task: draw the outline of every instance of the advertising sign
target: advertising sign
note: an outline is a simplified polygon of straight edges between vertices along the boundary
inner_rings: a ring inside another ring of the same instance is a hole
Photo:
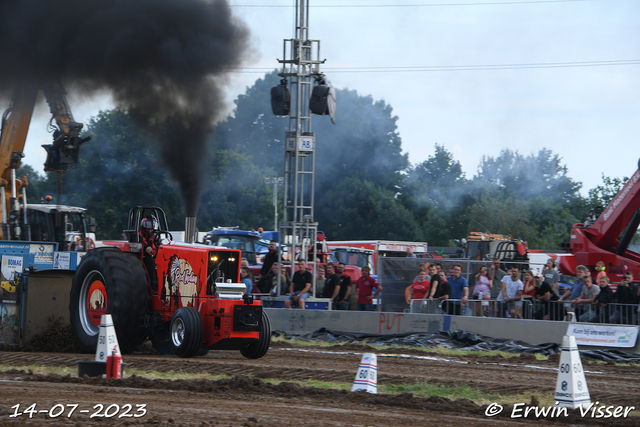
[[[605,325],[596,325],[577,323],[569,326],[567,335],[574,335],[578,345],[602,346],[613,347],[630,348],[635,347],[638,335],[638,327],[609,326]]]

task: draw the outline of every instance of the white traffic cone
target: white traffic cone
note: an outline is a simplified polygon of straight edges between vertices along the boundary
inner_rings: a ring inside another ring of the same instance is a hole
[[[370,353],[365,353],[362,357],[358,371],[351,391],[365,390],[370,393],[377,394],[377,358],[376,354]]]
[[[114,351],[118,356],[122,357],[120,350],[111,314],[105,314],[107,315],[102,315],[101,320],[95,359],[96,362],[106,362],[108,356],[112,355]]]
[[[555,402],[557,405],[574,409],[580,407],[588,407],[591,403],[588,389],[576,341],[574,335],[566,335],[563,337],[562,350],[560,364],[557,380],[555,396]]]

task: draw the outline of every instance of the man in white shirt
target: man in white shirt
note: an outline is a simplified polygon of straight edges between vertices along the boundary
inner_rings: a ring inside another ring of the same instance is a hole
[[[516,305],[521,301],[524,287],[522,282],[519,278],[519,267],[512,267],[510,270],[510,275],[503,276],[502,283],[502,290],[497,299],[497,300],[501,302],[503,306],[503,312],[507,310],[511,318],[516,318]]]

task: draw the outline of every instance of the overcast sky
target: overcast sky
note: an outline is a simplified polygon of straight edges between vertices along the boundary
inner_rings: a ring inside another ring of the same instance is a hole
[[[543,0],[537,1],[505,0],[311,0],[310,21],[310,38],[320,40],[321,56],[327,62],[322,69],[336,88],[349,88],[389,103],[396,115],[403,148],[412,163],[421,162],[434,153],[434,144],[444,145],[460,162],[469,179],[474,175],[483,155],[496,157],[505,147],[527,155],[546,147],[561,156],[573,179],[583,183],[583,193],[601,183],[602,174],[614,177],[629,176],[638,168],[640,132],[640,0]],[[232,101],[265,72],[278,67],[277,59],[283,59],[283,39],[293,37],[295,0],[231,0],[233,11],[251,29],[253,53],[242,70],[233,74],[227,95],[231,112]],[[41,102],[34,117],[27,145],[25,162],[41,170],[45,157],[41,144],[51,142],[44,132],[48,118],[46,105]],[[86,122],[99,111],[112,107],[107,97],[80,100],[69,94],[76,121]],[[340,127],[340,102],[338,98],[336,120]]]

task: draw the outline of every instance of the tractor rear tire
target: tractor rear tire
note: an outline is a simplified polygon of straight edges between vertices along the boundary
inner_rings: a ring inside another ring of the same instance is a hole
[[[271,338],[271,328],[269,319],[264,309],[262,312],[262,320],[259,333],[259,339],[249,344],[240,350],[241,354],[247,358],[252,359],[258,359],[263,357],[267,352],[270,346]]]
[[[203,322],[198,311],[192,307],[181,307],[175,313],[171,321],[169,336],[174,353],[179,357],[188,358],[195,356],[201,348],[203,332]]]
[[[142,320],[149,310],[150,306],[149,286],[145,269],[135,254],[125,253],[116,248],[94,248],[87,252],[75,273],[70,295],[70,317],[73,334],[77,344],[83,352],[95,352],[97,345],[100,328],[100,319],[102,314],[111,314],[121,352],[125,354],[131,353],[147,336]]]

